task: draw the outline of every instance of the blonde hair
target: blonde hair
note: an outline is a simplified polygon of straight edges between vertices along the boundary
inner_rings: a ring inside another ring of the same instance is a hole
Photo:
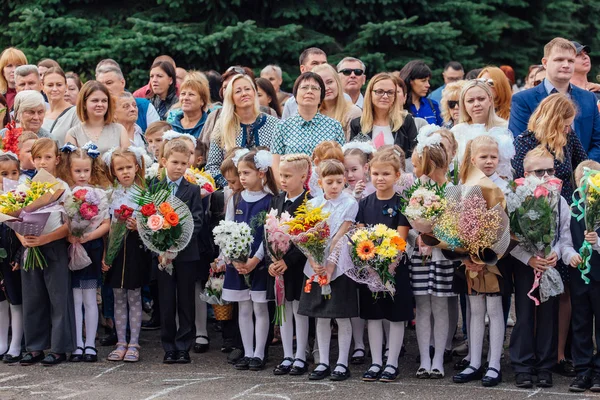
[[[527,165],[531,162],[538,159],[543,158],[549,158],[554,160],[554,156],[550,153],[546,147],[539,145],[533,149],[528,152],[525,156],[523,162],[523,167],[525,172],[527,169]]]
[[[71,172],[72,160],[76,159],[87,160],[91,160],[91,173],[89,183],[91,185],[106,188],[111,185],[107,175],[106,167],[101,157],[91,158],[86,151],[81,148],[77,148],[77,149],[61,156],[61,162],[58,167],[58,177],[66,182],[70,187],[75,185]]]
[[[121,157],[133,160],[134,164],[138,166],[138,170],[135,177],[134,182],[139,185],[141,185],[145,178],[145,165],[144,158],[141,156],[139,164],[136,154],[130,150],[121,148],[117,148],[111,155],[110,165],[107,169],[107,174],[110,181],[113,182],[117,180],[116,175],[114,169],[114,161],[117,157]]]
[[[422,175],[428,176],[437,169],[442,169],[447,170],[450,162],[450,158],[446,147],[443,143],[424,147],[421,154],[416,151],[413,152],[411,159],[415,168],[421,169]]]
[[[52,139],[45,137],[44,138],[40,138],[36,140],[32,146],[31,151],[32,158],[36,158],[36,155],[41,155],[42,152],[50,150],[53,151],[58,158],[60,155],[58,143]],[[56,167],[59,168],[59,166]]]
[[[555,93],[545,98],[538,106],[530,117],[527,129],[534,133],[535,137],[539,144],[548,148],[556,157],[560,162],[564,161],[564,152],[563,150],[567,143],[567,136],[564,132],[566,120],[575,117],[576,113],[576,107],[572,100],[559,93]]]
[[[338,94],[333,109],[328,111],[325,101],[321,102],[320,111],[324,114],[329,116],[341,123],[345,132],[349,121],[346,117],[352,107],[352,103],[348,102],[345,98],[342,83],[336,70],[330,64],[322,64],[315,67],[312,72],[321,75],[318,73],[327,71],[331,74],[338,88]]]
[[[583,176],[584,168],[588,168],[592,170],[600,171],[600,163],[590,159],[589,159],[582,161],[577,167],[574,172],[574,177],[578,186],[580,186],[581,180]]]
[[[503,71],[499,68],[494,66],[487,66],[479,73],[478,78],[482,77],[486,72],[494,83],[494,87],[496,94],[493,99],[494,101],[494,107],[497,115],[501,118],[508,120],[510,116],[511,101],[512,95],[512,90],[510,82]]]
[[[321,179],[328,176],[341,175],[345,175],[345,168],[342,162],[336,159],[329,159],[321,162],[319,166],[319,176]]]
[[[25,131],[19,136],[18,141],[18,145],[19,151],[23,146],[23,145],[26,141],[39,139],[38,135],[31,131]]]
[[[0,72],[2,72],[8,64],[13,64],[16,66],[24,65],[28,64],[27,58],[24,53],[20,50],[14,47],[9,47],[4,50],[0,55]],[[7,92],[8,88],[8,83],[5,78],[3,73],[0,73],[0,92],[3,94]]]
[[[494,98],[490,88],[486,83],[476,80],[469,80],[463,87],[461,92],[459,101],[460,105],[459,122],[471,124],[473,123],[471,116],[467,113],[465,105],[465,97],[467,92],[471,89],[476,87],[483,89],[486,93],[490,100],[490,107],[485,125],[486,129],[488,130],[494,127],[507,127],[507,121],[499,117],[496,113],[494,107]]]
[[[402,148],[397,145],[386,145],[380,147],[374,155],[370,163],[372,166],[376,164],[388,164],[392,166],[396,172],[401,172],[405,171],[405,154]]]
[[[167,142],[165,144],[163,147],[163,153],[161,158],[163,157],[167,159],[169,158],[171,154],[176,153],[180,153],[185,154],[188,158],[192,152],[185,142],[181,139],[185,139],[182,137],[180,138],[174,139]]]
[[[387,80],[393,81],[395,87],[394,100],[388,112],[388,116],[390,121],[390,125],[392,132],[396,131],[402,126],[407,115],[407,111],[403,110],[403,105],[398,101],[397,90],[398,86],[396,82],[396,78],[391,74],[387,73],[379,73],[372,78],[368,83],[364,98],[364,103],[362,115],[360,121],[362,134],[367,134],[373,130],[374,113],[373,100],[373,89],[376,83]]]
[[[161,134],[161,136],[167,131],[172,129],[172,127],[168,122],[164,121],[156,121],[148,125],[148,126],[144,134],[146,137],[152,135],[157,134]]]
[[[471,159],[476,156],[481,148],[487,147],[494,146],[499,154],[499,148],[498,143],[492,136],[486,135],[482,135],[468,141],[466,146],[464,155],[462,160],[460,169],[459,176],[460,181],[464,183],[471,172],[476,166],[472,163]]]
[[[179,94],[184,88],[188,88],[198,93],[204,104],[201,111],[206,112],[211,101],[210,96],[209,83],[207,78],[205,74],[200,71],[193,70],[188,72],[187,72],[179,89]],[[179,99],[178,102],[172,106],[172,109],[180,109],[182,105]]]
[[[456,139],[454,134],[449,130],[445,128],[443,128],[438,130],[434,133],[439,133],[442,137],[442,139],[446,139],[449,143],[450,144],[450,148],[445,149],[454,156],[456,153],[458,149],[458,143]],[[448,158],[452,158],[454,157],[450,157]]]
[[[233,98],[233,87],[235,82],[240,79],[244,79],[250,84],[253,89],[255,94],[254,113],[257,118],[260,113],[259,102],[256,87],[253,81],[249,76],[239,74],[234,76],[228,84],[224,93],[223,107],[221,113],[214,130],[212,138],[221,148],[227,151],[236,146],[236,139],[240,132],[241,127],[240,123],[240,119],[236,111],[236,107]]]
[[[195,149],[195,145],[192,139],[188,137],[184,136],[180,136],[169,140],[163,139],[161,146],[159,150],[159,160],[166,156],[163,155],[166,154],[166,149],[169,142],[177,140],[190,142]]]
[[[306,178],[303,184],[304,188],[307,190],[311,174],[311,170],[312,160],[308,155],[300,153],[295,154],[289,154],[281,156],[280,163],[280,168],[282,163],[286,163],[291,168],[298,172],[306,173]]]
[[[544,47],[544,58],[548,58],[554,48],[558,48],[564,50],[570,50],[576,54],[576,48],[571,41],[568,40],[561,37],[557,37],[548,42]]]
[[[318,144],[313,151],[312,158],[313,161],[319,160],[319,162],[329,159],[335,159],[343,163],[344,159],[344,154],[342,148],[340,144],[334,141],[325,141]]]
[[[442,117],[446,123],[453,122],[452,120],[451,111],[448,106],[448,101],[455,98],[458,100],[460,97],[461,91],[463,87],[467,82],[461,79],[460,81],[448,83],[445,87],[442,92],[442,98],[440,104]]]

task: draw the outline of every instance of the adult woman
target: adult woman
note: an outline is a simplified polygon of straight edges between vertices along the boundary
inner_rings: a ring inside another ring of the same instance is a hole
[[[65,99],[68,103],[72,105],[76,105],[78,95],[80,90],[82,86],[81,81],[78,75],[72,72],[66,73],[67,85],[67,89],[65,93]]]
[[[138,110],[136,101],[132,94],[128,92],[123,92],[119,97],[115,99],[115,111],[114,115],[116,123],[121,124],[125,129],[130,144],[137,147],[146,148],[146,142],[141,128],[136,123],[138,116]]]
[[[50,137],[50,133],[46,129],[42,128],[44,117],[46,110],[44,98],[38,91],[29,90],[25,90],[20,92],[15,96],[13,108],[16,123],[16,127],[22,128],[22,131],[30,131],[38,135],[38,137]],[[0,130],[0,136],[4,136],[7,129]]]
[[[19,66],[28,64],[27,58],[22,51],[13,47],[11,47],[4,50],[0,55],[0,93],[5,96],[9,109],[13,108],[14,99],[16,95],[14,71]]]
[[[126,130],[121,124],[113,123],[115,105],[113,100],[107,87],[101,83],[94,80],[89,80],[82,88],[78,96],[76,109],[78,118],[82,123],[70,129],[65,136],[65,142],[70,142],[78,146],[82,146],[90,141],[97,145],[100,152],[103,153],[114,147],[127,148],[130,144]]]
[[[0,127],[5,127],[10,121],[10,113],[8,107],[6,98],[2,95],[0,93],[0,123],[2,124]]]
[[[39,61],[37,65],[41,81],[43,78],[46,72],[51,68],[60,68],[60,66],[56,60],[50,59],[46,58],[48,59],[43,59]]]
[[[312,69],[312,72],[316,73],[322,78],[325,85],[325,97],[318,110],[323,114],[340,122],[344,131],[346,140],[350,139],[350,122],[355,119],[361,117],[362,110],[358,107],[345,99],[342,84],[337,72],[330,64],[322,64]]]
[[[215,126],[210,143],[208,158],[206,166],[206,171],[211,174],[219,186],[224,186],[228,184],[221,174],[219,169],[226,153],[236,146],[250,149],[259,146],[271,147],[273,133],[277,125],[278,119],[260,112],[257,94],[253,79],[247,75],[238,74],[233,77],[225,90],[224,101],[221,115]]]
[[[407,63],[400,72],[400,76],[404,81],[407,87],[406,100],[405,108],[415,117],[423,118],[430,124],[442,125],[443,121],[439,107],[437,102],[426,97],[428,93],[430,86],[429,82],[432,75],[430,68],[421,60],[414,60]]]
[[[451,130],[453,132],[458,143],[458,148],[456,156],[458,161],[462,161],[467,142],[477,136],[484,134],[492,135],[498,142],[500,151],[500,156],[499,165],[497,170],[500,175],[506,178],[512,178],[512,172],[510,163],[514,153],[513,136],[507,128],[508,122],[496,115],[493,105],[493,95],[488,84],[480,80],[474,80],[466,82],[460,94],[459,105],[460,109],[459,116],[459,124],[454,126]]]
[[[47,111],[44,119],[43,128],[50,132],[53,139],[58,141],[61,147],[64,143],[64,139],[66,134],[69,129],[81,123],[77,117],[76,108],[70,104],[65,99],[65,95],[67,88],[67,82],[65,74],[60,67],[51,67],[45,71],[43,79],[43,89],[48,99],[50,109]]]
[[[281,118],[281,114],[282,112],[278,97],[272,84],[268,79],[264,78],[257,78],[256,81],[260,105],[264,107],[268,107],[272,109],[276,112],[278,118]]]
[[[459,123],[459,101],[462,88],[467,81],[460,81],[448,83],[442,92],[441,107],[441,111],[444,122],[443,128],[450,129]]]
[[[161,120],[166,120],[168,110],[178,101],[176,82],[176,74],[175,69],[171,63],[164,61],[158,61],[152,65],[150,73],[150,85],[152,89],[151,96],[147,99],[150,100],[157,111]]]
[[[397,97],[398,89],[395,79],[391,74],[385,73],[376,74],[369,82],[365,94],[362,115],[351,122],[350,140],[359,140],[372,139],[374,146],[378,148],[384,145],[396,144],[404,150],[407,159],[409,159],[416,144],[417,130],[412,116],[403,109],[401,102]]]
[[[504,72],[500,68],[492,66],[487,66],[478,74],[478,79],[481,79],[489,85],[493,95],[494,103],[494,107],[497,115],[503,119],[508,120],[510,113],[511,100],[512,96],[512,91],[510,83]]]
[[[180,100],[182,113],[174,117],[171,123],[174,131],[182,133],[186,133],[198,138],[206,120],[207,116],[207,110],[210,100],[210,93],[207,85],[207,81],[202,81],[195,79],[189,79],[186,77],[180,87]]]
[[[527,75],[524,80],[525,82],[523,89],[529,89],[535,86],[534,83],[533,85],[535,75],[541,65],[530,65],[528,69],[528,71]]]

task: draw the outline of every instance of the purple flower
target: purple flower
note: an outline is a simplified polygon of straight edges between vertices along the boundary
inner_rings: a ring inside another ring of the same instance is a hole
[[[89,190],[86,195],[85,200],[88,203],[92,205],[99,205],[100,201],[100,197],[96,191],[97,190]]]

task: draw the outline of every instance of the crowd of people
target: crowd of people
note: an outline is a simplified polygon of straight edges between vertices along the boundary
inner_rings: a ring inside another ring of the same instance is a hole
[[[342,381],[350,377],[349,364],[368,364],[361,380],[391,382],[399,378],[398,361],[405,354],[404,327],[415,327],[419,354],[417,379],[443,379],[447,374],[447,364],[456,356],[454,383],[480,380],[483,386],[495,386],[502,381],[501,361],[507,326],[513,326],[509,354],[517,388],[553,386],[552,372],[574,377],[569,390],[600,392],[600,370],[593,348],[593,319],[600,317],[600,263],[597,233],[585,231],[583,222],[571,217],[569,206],[585,167],[600,170],[600,85],[587,81],[591,67],[589,46],[557,37],[540,49],[541,64],[530,66],[522,88],[517,87],[511,66],[487,66],[466,72],[458,61],[450,61],[443,71],[444,85],[431,91],[432,71],[423,60],[411,60],[399,71],[379,72],[368,78],[366,65],[358,58],[348,56],[333,66],[321,48],[307,48],[299,57],[299,74],[290,93],[284,92],[281,67],[268,64],[257,79],[252,66],[232,66],[225,71],[186,71],[167,55],[158,56],[150,66],[147,85],[130,92],[118,61],[103,58],[96,67],[95,78],[83,84],[76,72],[64,72],[56,61],[45,58],[33,66],[19,48],[7,48],[0,55],[0,102],[3,107],[3,150],[0,156],[0,177],[23,182],[44,169],[66,188],[60,203],[68,202],[76,186],[98,190],[108,211],[95,230],[77,237],[63,211],[52,215],[40,236],[21,236],[2,223],[0,237],[8,256],[0,261],[0,352],[5,363],[56,365],[62,362],[97,362],[96,343],[112,347],[108,361],[140,362],[140,331],[160,328],[165,364],[190,363],[190,354],[210,351],[209,308],[200,296],[211,272],[225,271],[223,299],[234,304],[234,318],[217,324],[223,336],[222,350],[237,370],[263,370],[271,344],[281,341],[284,356],[273,368],[274,375],[305,375],[312,380]],[[401,211],[405,189],[415,180],[450,185],[452,178],[461,179],[475,167],[506,191],[511,180],[536,174],[539,178],[557,177],[563,181],[559,222],[552,254],[542,259],[518,246],[498,263],[495,285],[469,290],[458,272],[461,263],[445,258],[440,250],[427,247]],[[357,284],[335,267],[318,265],[293,246],[279,262],[265,250],[262,227],[256,227],[251,255],[246,262],[228,262],[213,243],[212,230],[222,220],[250,223],[262,210],[294,213],[306,200],[328,212],[331,250],[353,226],[383,224],[395,230],[409,243],[407,254],[395,272],[396,295],[375,300],[366,286]],[[126,222],[128,235],[112,264],[106,262],[106,241],[115,212],[124,204],[136,209],[135,187],[145,182],[145,173],[155,167],[162,171],[155,180],[168,184],[173,194],[187,204],[194,218],[194,233],[189,245],[175,257],[173,275],[159,268],[160,259],[141,242],[134,213]],[[565,292],[537,306],[528,296],[536,273],[554,267],[564,280]],[[274,328],[273,282],[276,276],[284,276],[286,317],[280,327]],[[593,245],[591,284],[585,285],[575,267],[582,261],[577,252],[584,239]],[[209,194],[184,177],[188,167],[203,168],[214,178],[218,190]],[[68,244],[82,243],[92,263],[87,268],[70,271]],[[37,246],[48,262],[47,268],[23,270],[23,252]],[[327,273],[332,298],[325,301],[318,282],[307,278]],[[331,337],[337,337],[339,353],[335,364],[330,358]],[[483,359],[486,318],[489,322],[488,361]],[[108,335],[97,338],[100,320]],[[101,293],[101,314],[98,310],[97,293]],[[456,335],[466,339],[454,347]],[[513,299],[516,319],[510,318]],[[151,317],[142,323],[144,311]]]

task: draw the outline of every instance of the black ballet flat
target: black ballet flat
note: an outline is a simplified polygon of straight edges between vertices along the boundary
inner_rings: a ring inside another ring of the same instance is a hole
[[[71,354],[69,358],[69,362],[82,362],[84,357],[83,358],[83,353],[85,349],[81,347],[77,347],[77,350],[81,350],[82,352],[82,354]]]
[[[31,352],[27,352],[20,361],[20,365],[27,366],[29,366],[42,361],[45,357],[45,356],[44,352],[40,352],[36,355],[35,355]]]
[[[67,360],[66,354],[62,353],[49,353],[40,363],[44,366],[54,366],[59,364]]]
[[[476,368],[472,366],[469,365],[466,369],[470,369],[474,372],[468,373],[460,373],[454,376],[453,377],[453,382],[456,383],[467,383],[472,381],[481,379],[483,374],[483,370],[480,366],[480,368]]]
[[[282,360],[290,362],[290,364],[286,365],[283,364],[283,362],[276,366],[273,370],[274,375],[286,375],[290,373],[294,360],[294,359],[290,357],[287,357]]]
[[[368,369],[362,376],[362,380],[366,382],[373,382],[378,380],[382,371],[382,369],[381,365],[377,364],[371,364]],[[377,370],[376,372],[371,369],[374,367],[378,368],[378,372]]]
[[[359,348],[354,350],[351,358],[350,363],[354,365],[360,365],[365,363],[365,359],[366,353],[364,349]],[[363,355],[354,355],[360,352]]]
[[[298,362],[302,362],[303,365],[301,367],[292,365],[292,366],[290,370],[289,375],[296,376],[304,375],[308,370],[308,367],[306,361],[298,358],[294,359],[294,363],[300,361]]]
[[[13,356],[7,353],[3,356],[2,360],[4,363],[9,364],[13,364],[19,362],[22,358],[21,354],[17,355],[18,356]]]
[[[437,369],[432,369],[430,372],[430,379],[443,379],[445,375],[444,373]]]
[[[329,366],[329,365],[323,363],[319,363],[315,368],[309,375],[309,380],[322,380],[331,375],[331,370]],[[327,367],[323,370],[316,370],[316,367],[320,367],[318,366],[322,366]]]
[[[492,367],[490,367],[486,370],[490,370],[495,372],[498,374],[497,377],[490,377],[486,375],[483,376],[481,380],[482,384],[482,386],[487,387],[492,387],[496,386],[500,383],[502,382],[502,372]]]
[[[204,335],[199,335],[195,337],[198,338],[203,338],[207,340],[207,343],[195,343],[193,349],[194,353],[204,353],[208,351],[209,350],[210,342],[210,338]]]
[[[88,346],[84,348],[83,362],[97,362],[98,360],[97,351],[98,353],[97,349],[91,346]],[[94,354],[90,354],[85,352],[85,351],[89,350],[94,351]]]
[[[351,377],[350,371],[346,365],[339,363],[335,365],[337,366],[335,367],[340,367],[344,368],[345,372],[332,371],[330,376],[330,380],[333,381],[344,381]]]
[[[430,379],[430,372],[424,368],[419,368],[417,372],[416,373],[416,378],[419,379]]]
[[[383,369],[383,371],[379,379],[380,382],[393,382],[397,380],[399,375],[399,371],[397,367],[387,364]],[[394,373],[393,371],[392,373],[384,371],[389,368],[393,369]]]

